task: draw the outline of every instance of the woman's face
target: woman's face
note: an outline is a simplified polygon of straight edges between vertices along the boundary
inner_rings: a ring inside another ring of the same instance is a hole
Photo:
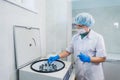
[[[89,30],[90,29],[86,26],[82,25],[75,25],[77,29],[84,29],[87,33]]]

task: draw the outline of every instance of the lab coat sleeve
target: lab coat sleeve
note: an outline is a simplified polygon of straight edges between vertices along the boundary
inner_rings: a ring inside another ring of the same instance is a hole
[[[76,35],[75,34],[72,38],[71,42],[70,43],[66,49],[66,52],[67,50],[70,54],[73,53],[74,53],[74,46],[73,48],[74,39]]]
[[[98,38],[96,45],[96,57],[106,57],[107,56],[106,53],[104,40],[102,36],[100,35]]]
[[[72,40],[71,42],[66,49],[66,51],[70,52],[68,53],[73,53],[74,52]]]

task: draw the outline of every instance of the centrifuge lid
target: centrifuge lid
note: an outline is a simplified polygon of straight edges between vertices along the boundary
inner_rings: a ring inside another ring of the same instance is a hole
[[[35,60],[40,57],[41,53],[40,55],[41,50],[40,41],[40,29],[38,28],[34,28],[30,27],[30,28],[22,26],[14,26],[14,43],[15,57],[16,65],[17,69],[18,69],[25,66],[27,64]]]

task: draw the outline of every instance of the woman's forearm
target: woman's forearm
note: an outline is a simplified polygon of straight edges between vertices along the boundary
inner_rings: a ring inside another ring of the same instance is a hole
[[[64,58],[70,55],[71,54],[67,51],[64,51],[59,54],[60,58]]]
[[[96,63],[104,62],[106,59],[105,57],[91,57],[91,62]]]

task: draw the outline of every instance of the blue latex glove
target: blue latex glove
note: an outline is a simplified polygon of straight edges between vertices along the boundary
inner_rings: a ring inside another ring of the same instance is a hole
[[[90,56],[87,55],[80,52],[80,55],[78,55],[79,59],[83,62],[90,62],[91,61]]]
[[[52,62],[57,60],[60,59],[59,55],[57,55],[55,56],[49,57],[48,62],[48,63],[52,63]]]

